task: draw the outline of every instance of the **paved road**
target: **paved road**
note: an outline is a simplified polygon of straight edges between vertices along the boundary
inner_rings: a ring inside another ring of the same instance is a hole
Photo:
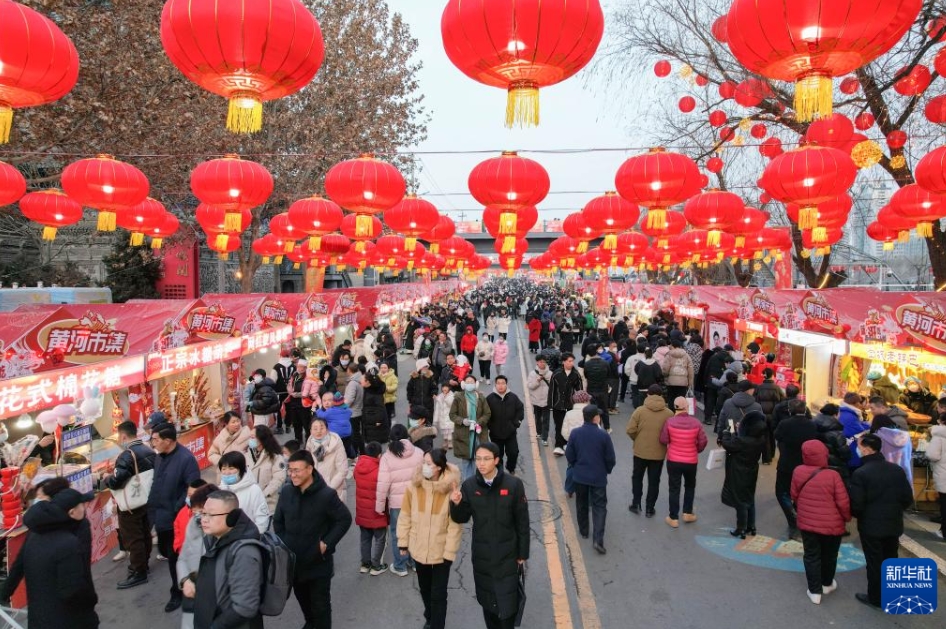
[[[943,627],[942,610],[932,617],[887,617],[858,603],[852,595],[866,587],[861,555],[856,549],[856,535],[847,539],[843,564],[852,571],[839,574],[839,590],[817,607],[808,602],[800,566],[800,545],[784,542],[785,522],[772,494],[774,468],[762,467],[758,495],[760,537],[738,548],[726,532],[734,523],[734,513],[718,501],[723,471],[699,472],[696,505],[699,521],[671,531],[662,521],[666,513],[666,483],[664,479],[656,519],[629,514],[631,443],[623,431],[631,409],[623,405],[613,423],[618,462],[609,487],[610,510],[606,537],[607,555],[601,556],[576,535],[572,505],[560,488],[566,463],[535,443],[532,428],[520,428],[520,471],[531,501],[533,543],[527,587],[528,601],[524,626],[546,629],[652,627],[700,628],[761,627],[772,629],[839,627]],[[338,547],[333,591],[335,628],[374,627],[381,623],[391,629],[422,628],[422,607],[413,577],[359,575],[358,531],[352,529]],[[100,598],[99,611],[103,627],[166,629],[179,626],[179,614],[163,614],[169,583],[165,563],[152,560],[152,580],[148,585],[119,593],[113,586],[126,570],[106,560],[93,567]],[[481,612],[474,598],[467,534],[451,577],[448,627],[482,627]],[[532,369],[531,355],[524,352],[513,329],[508,372],[511,391],[523,394],[523,369]],[[281,618],[266,619],[266,627],[302,627],[301,614],[293,598]],[[402,396],[414,361],[403,357],[400,366]],[[398,421],[405,422],[406,403],[398,402]],[[946,600],[946,582],[940,579],[940,601]],[[349,504],[353,506],[354,491],[349,490]]]

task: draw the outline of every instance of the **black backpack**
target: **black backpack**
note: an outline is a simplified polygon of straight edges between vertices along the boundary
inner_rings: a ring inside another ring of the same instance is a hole
[[[276,374],[275,389],[277,393],[286,393],[288,390],[288,385],[290,374],[294,367],[283,365],[282,363],[278,363],[273,367]]]
[[[273,531],[266,531],[261,535],[259,540],[243,540],[236,542],[230,547],[226,560],[226,565],[228,572],[232,563],[232,556],[238,547],[251,545],[259,547],[263,562],[263,576],[259,612],[262,616],[277,616],[281,615],[291,592],[294,577],[295,555]]]

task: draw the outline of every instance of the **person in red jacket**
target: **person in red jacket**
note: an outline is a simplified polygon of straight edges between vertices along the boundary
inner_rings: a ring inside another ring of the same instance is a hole
[[[837,587],[835,576],[839,551],[846,524],[852,517],[848,492],[838,472],[828,467],[828,449],[822,441],[808,440],[802,446],[803,464],[794,469],[790,492],[792,500],[796,505],[798,527],[801,532],[804,549],[803,559],[808,585],[807,594],[812,603],[820,604],[822,595],[832,593]]]
[[[472,366],[474,362],[475,349],[478,342],[478,339],[472,327],[467,325],[465,332],[460,341],[460,349],[464,356],[466,356],[468,363]]]
[[[353,477],[356,487],[356,501],[355,524],[359,526],[361,533],[361,561],[360,574],[370,573],[373,577],[382,574],[389,568],[382,561],[386,543],[386,534],[388,526],[388,518],[386,513],[379,513],[375,511],[380,461],[383,447],[377,442],[373,441],[365,445],[365,454],[358,457],[353,472]]]
[[[676,414],[665,422],[661,430],[659,442],[667,446],[667,466],[669,490],[669,514],[665,521],[673,529],[679,528],[680,494],[682,480],[684,486],[683,517],[685,523],[697,522],[697,517],[693,512],[697,471],[699,454],[704,450],[708,442],[703,426],[699,420],[688,414],[687,398],[677,397],[674,401],[674,409]]]
[[[529,334],[529,351],[532,353],[536,353],[539,349],[539,345],[542,328],[542,324],[538,317],[534,317],[528,322],[527,326]]]

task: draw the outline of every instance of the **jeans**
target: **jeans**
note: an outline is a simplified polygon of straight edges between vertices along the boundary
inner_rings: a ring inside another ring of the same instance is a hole
[[[830,586],[834,580],[842,537],[818,534],[806,531],[801,532],[804,550],[803,560],[808,586],[808,591],[814,594],[821,594],[823,586]]]
[[[629,385],[629,377],[625,374],[620,374],[620,382],[619,401],[624,402],[628,391]]]
[[[485,623],[487,629],[514,629],[515,625],[515,615],[505,618],[501,618],[484,608],[483,611]]]
[[[496,374],[499,375],[504,375],[504,370],[505,364],[503,363],[496,363],[495,366]]]
[[[373,567],[377,567],[381,565],[383,561],[383,555],[386,543],[386,538],[387,528],[381,528],[371,529],[364,527],[359,527],[361,534],[360,538],[361,560],[362,565],[369,564]],[[392,539],[392,546],[396,546],[396,539]]]
[[[550,412],[548,408],[549,407],[533,405],[533,410],[536,423],[537,437],[544,441],[548,440]]]
[[[293,590],[304,616],[306,627],[313,629],[331,629],[332,621],[331,596],[331,577],[325,577],[305,581],[295,580],[293,584]]]
[[[365,442],[362,424],[363,416],[354,416],[350,418],[350,423],[352,428],[351,443],[356,455],[364,454],[365,446]]]
[[[147,507],[146,505],[134,510],[125,512],[119,510],[118,519],[121,548],[129,552],[130,558],[130,570],[137,574],[146,574],[148,570],[148,564],[152,549],[152,541],[151,528],[148,517]]]
[[[610,430],[610,420],[608,411],[610,407],[608,406],[609,400],[609,393],[606,391],[587,391],[592,398],[592,403],[598,407],[601,415],[601,424],[605,430]]]
[[[489,380],[491,377],[491,361],[487,360],[480,360],[479,365],[481,378]]]
[[[743,531],[756,528],[756,512],[754,500],[751,504],[739,503],[736,507],[737,523],[736,528]]]
[[[677,520],[680,512],[680,499],[681,479],[684,485],[683,513],[692,515],[695,492],[698,463],[683,463],[671,461],[667,461],[669,492],[669,514],[672,519]]]
[[[397,523],[400,511],[400,507],[396,509],[392,508],[389,511],[389,528],[390,536],[392,541],[391,546],[392,562],[395,570],[404,572],[412,562],[409,553],[402,553],[398,547],[397,532]]]
[[[708,422],[711,417],[715,415],[715,408],[717,400],[719,388],[711,384],[707,384],[705,390],[703,421]]]
[[[460,467],[461,475],[461,483],[467,479],[475,475],[476,470],[475,463],[474,459],[460,459],[460,463],[458,467]]]
[[[172,599],[182,599],[182,593],[178,583],[176,567],[178,556],[173,547],[174,530],[167,530],[165,531],[157,531],[158,545],[158,552],[166,558],[171,578],[170,594]]]
[[[492,441],[499,447],[500,453],[500,466],[505,458],[505,469],[510,473],[515,474],[516,467],[518,462],[519,454],[519,448],[516,436],[515,434],[506,439],[502,439],[492,438]]]
[[[868,584],[868,596],[871,603],[877,606],[881,605],[881,577],[883,560],[898,558],[899,544],[899,537],[875,537],[867,535],[859,531],[860,539],[866,562],[866,568]]]
[[[552,409],[552,414],[555,427],[555,448],[564,448],[567,442],[562,435],[562,429],[565,415],[568,412],[565,410]]]
[[[447,610],[449,577],[453,562],[444,559],[443,563],[431,565],[416,563],[418,585],[424,606],[424,617],[431,629],[444,629]]]
[[[633,456],[632,485],[632,501],[634,505],[640,506],[643,494],[643,480],[646,472],[648,482],[647,494],[645,505],[647,511],[654,511],[659,492],[660,480],[662,473],[664,461],[647,459]]]
[[[785,515],[789,529],[793,531],[797,529],[797,515],[791,499],[790,491],[792,475],[793,470],[787,471],[777,470],[776,474],[775,491],[775,496]]]
[[[606,487],[597,487],[575,482],[574,486],[576,497],[576,512],[579,531],[583,536],[588,534],[588,518],[589,506],[591,511],[593,531],[592,539],[595,543],[603,544],[604,535],[607,512],[607,498]]]

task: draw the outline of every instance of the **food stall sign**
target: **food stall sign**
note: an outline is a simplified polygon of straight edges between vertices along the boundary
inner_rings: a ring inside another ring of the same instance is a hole
[[[65,403],[73,403],[85,388],[98,387],[103,393],[124,388],[142,382],[144,378],[144,363],[140,355],[125,358],[31,375],[0,382],[0,419],[50,408]]]
[[[843,339],[836,339],[825,335],[783,328],[779,328],[777,340],[782,343],[786,343],[800,347],[811,347],[816,346],[831,345],[833,353],[839,351],[843,352],[847,344]]]
[[[62,451],[68,451],[73,450],[91,443],[92,439],[91,426],[86,425],[75,429],[62,432]]]
[[[327,331],[331,329],[332,325],[332,318],[328,316],[322,316],[320,317],[315,317],[298,322],[296,326],[296,336],[299,337]]]
[[[676,306],[676,313],[686,318],[693,319],[705,319],[706,313],[705,309],[697,307],[682,305]]]
[[[356,325],[358,312],[344,313],[346,314],[337,315],[335,318],[335,327],[339,327],[349,325]]]
[[[850,342],[849,354],[855,357],[912,367],[914,369],[927,371],[933,373],[946,374],[946,357],[921,350],[909,348],[896,348],[888,344]]]
[[[82,493],[89,493],[93,491],[94,486],[91,466],[87,466],[81,469],[66,475],[65,477],[69,482],[71,487]]]
[[[243,355],[247,355],[268,347],[292,340],[292,328],[287,325],[277,327],[263,330],[249,334],[243,336]]]
[[[238,337],[185,346],[164,351],[149,353],[147,360],[147,379],[152,380],[194,369],[214,365],[226,361],[238,359],[242,355],[243,345],[242,339]]]
[[[734,328],[737,330],[749,332],[762,335],[768,335],[768,328],[764,323],[738,318],[734,320]]]

